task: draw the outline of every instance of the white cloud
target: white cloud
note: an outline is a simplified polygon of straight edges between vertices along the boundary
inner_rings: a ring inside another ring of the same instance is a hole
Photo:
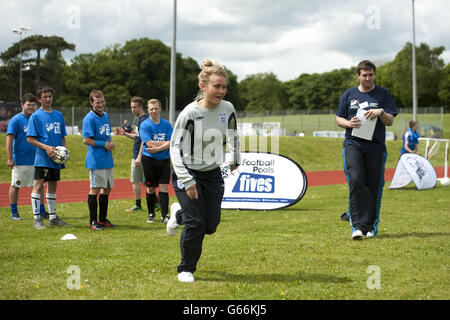
[[[290,80],[305,72],[311,73],[349,67],[365,58],[385,61],[394,58],[395,54],[402,49],[407,41],[412,41],[411,0],[388,1],[384,0],[299,1],[295,0],[230,0],[226,1],[212,0],[178,0],[177,49],[183,56],[191,56],[199,62],[206,57],[212,57],[229,68],[242,79],[247,75],[262,72],[273,72],[283,81]],[[76,45],[76,51],[63,53],[67,59],[81,53],[94,53],[116,43],[124,44],[128,40],[145,37],[160,40],[170,47],[172,36],[173,0],[103,0],[99,1],[81,0],[2,0],[0,6],[0,18],[2,25],[0,32],[0,53],[18,41],[18,36],[12,33],[12,29],[25,25],[32,27],[32,34],[57,35]],[[444,45],[447,49],[442,56],[448,64],[450,55],[450,21],[447,17],[450,7],[450,2],[446,0],[416,1],[416,45],[426,41],[431,47]],[[73,7],[79,10],[79,25],[75,24]]]
[[[179,4],[177,12],[177,16],[186,23],[194,25],[201,27],[205,27],[209,25],[219,24],[226,25],[236,25],[240,23],[240,19],[238,16],[221,9],[220,5],[217,7],[209,6],[207,1],[201,0],[192,0],[188,2],[184,2],[178,1]]]

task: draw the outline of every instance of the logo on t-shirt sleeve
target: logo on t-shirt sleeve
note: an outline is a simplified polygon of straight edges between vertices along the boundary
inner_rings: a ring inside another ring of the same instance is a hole
[[[358,109],[359,107],[359,101],[355,99],[352,99],[350,102],[350,109]]]

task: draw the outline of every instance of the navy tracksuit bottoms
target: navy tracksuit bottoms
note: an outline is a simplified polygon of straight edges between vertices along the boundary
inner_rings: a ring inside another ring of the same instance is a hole
[[[352,145],[345,145],[342,152],[344,168],[349,187],[349,206],[348,210],[350,222],[352,226],[352,230],[360,230],[365,234],[369,231],[376,235],[378,230],[379,216],[382,194],[385,181],[384,180],[385,163],[387,154],[385,151],[378,151],[358,148]]]
[[[188,197],[184,187],[178,184],[178,179],[174,173],[172,179],[176,195],[182,209],[177,212],[177,221],[180,225],[184,225],[180,238],[181,261],[177,268],[178,272],[195,272],[197,264],[200,258],[202,250],[202,244],[205,234],[214,234],[221,220],[221,204],[224,192],[224,182],[219,168],[205,172],[191,170],[190,172],[194,177],[199,198],[194,200]]]

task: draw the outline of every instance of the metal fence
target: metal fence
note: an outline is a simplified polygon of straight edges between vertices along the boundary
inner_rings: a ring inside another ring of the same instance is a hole
[[[292,111],[270,112],[257,113],[249,112],[238,112],[238,123],[245,127],[245,123],[249,128],[251,123],[257,132],[262,132],[275,129],[285,135],[294,135],[303,134],[307,136],[312,136],[315,131],[345,131],[336,125],[335,116],[336,110],[323,111],[317,110],[308,110],[304,111]],[[443,135],[444,111],[444,107],[429,107],[427,108],[418,108],[417,117],[419,124],[419,133],[424,137],[434,137],[441,138]],[[385,130],[393,133],[394,137],[400,139],[409,127],[409,121],[413,119],[412,108],[400,108],[392,126]]]
[[[82,130],[82,123],[84,116],[92,109],[85,107],[81,108],[75,107],[55,107],[55,109],[62,112],[67,126],[78,126],[79,129]],[[124,120],[126,120],[134,127],[137,123],[138,119],[131,113],[130,109],[114,108],[105,108],[105,112],[109,115],[112,128],[121,127],[123,124]],[[165,110],[161,112],[161,118],[169,119],[169,112]],[[178,116],[179,112],[176,112],[176,116]]]
[[[253,132],[257,134],[295,135],[302,134],[308,136],[312,136],[315,131],[345,131],[336,125],[335,118],[336,110],[323,111],[319,110],[291,111],[287,110],[278,112],[270,111],[260,113],[252,112],[238,112],[238,123],[241,128],[254,128]],[[442,138],[443,134],[444,112],[444,107],[426,107],[424,108],[418,108],[417,119],[419,123],[419,132],[422,137],[429,137]],[[90,107],[53,107],[57,110],[62,112],[66,122],[66,126],[77,126],[80,132],[82,129],[82,121],[85,115],[90,111]],[[413,119],[412,108],[401,108],[398,115],[395,120],[393,126],[387,127],[387,131],[392,132],[395,138],[401,138],[403,134],[407,131],[409,121]],[[136,124],[137,120],[129,109],[120,109],[106,108],[105,111],[109,114],[113,129],[122,125],[125,118],[132,125]],[[18,106],[8,105],[3,105],[0,111],[0,131],[5,132],[9,118],[19,111]],[[169,112],[165,109],[161,114],[162,119],[169,119]],[[178,110],[175,115],[178,116],[179,112]]]

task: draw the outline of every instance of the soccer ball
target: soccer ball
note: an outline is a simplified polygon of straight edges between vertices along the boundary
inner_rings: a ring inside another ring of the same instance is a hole
[[[57,146],[55,149],[56,154],[57,154],[55,158],[52,159],[55,163],[60,164],[65,164],[69,159],[69,151],[66,147],[62,146]]]

